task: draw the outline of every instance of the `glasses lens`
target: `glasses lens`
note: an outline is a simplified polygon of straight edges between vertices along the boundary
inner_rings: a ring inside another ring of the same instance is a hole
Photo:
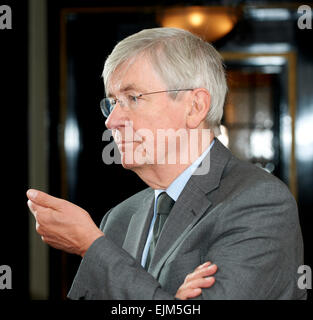
[[[112,102],[111,104],[111,99],[107,98],[103,98],[105,99],[101,100],[100,105],[101,110],[103,114],[106,118],[109,117],[110,114],[113,109]]]

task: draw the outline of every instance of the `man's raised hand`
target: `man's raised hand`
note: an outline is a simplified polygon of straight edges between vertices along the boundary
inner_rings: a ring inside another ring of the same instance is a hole
[[[63,250],[67,252],[77,254],[83,256],[92,243],[98,238],[104,235],[103,233],[95,224],[88,213],[83,209],[68,201],[51,196],[46,193],[37,190],[31,189],[27,191],[28,202],[27,203],[29,208],[36,220],[36,231],[40,234],[43,241],[55,248]]]

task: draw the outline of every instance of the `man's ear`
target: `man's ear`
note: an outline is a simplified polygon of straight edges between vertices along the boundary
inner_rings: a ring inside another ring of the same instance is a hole
[[[200,89],[195,89],[193,93],[192,102],[191,106],[187,115],[186,123],[188,128],[193,129],[198,128],[200,124],[204,121],[210,108],[211,98],[210,94],[207,90],[203,88],[198,88]]]

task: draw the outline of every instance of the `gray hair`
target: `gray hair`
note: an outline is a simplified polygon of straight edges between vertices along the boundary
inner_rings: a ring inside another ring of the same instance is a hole
[[[185,30],[176,28],[155,28],[143,30],[128,37],[119,42],[108,57],[104,65],[103,76],[105,88],[107,90],[109,82],[111,76],[118,66],[132,58],[136,58],[140,54],[144,54],[148,56],[154,68],[169,89],[202,88],[207,89],[211,96],[211,102],[210,109],[207,116],[207,123],[216,136],[220,134],[219,128],[223,113],[223,110],[227,88],[225,73],[221,56],[212,45],[204,41],[199,37]]]

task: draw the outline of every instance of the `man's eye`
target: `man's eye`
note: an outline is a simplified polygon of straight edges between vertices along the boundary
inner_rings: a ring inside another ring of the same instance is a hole
[[[135,96],[129,95],[128,97],[129,101],[134,102],[136,103],[137,101],[137,97]]]

